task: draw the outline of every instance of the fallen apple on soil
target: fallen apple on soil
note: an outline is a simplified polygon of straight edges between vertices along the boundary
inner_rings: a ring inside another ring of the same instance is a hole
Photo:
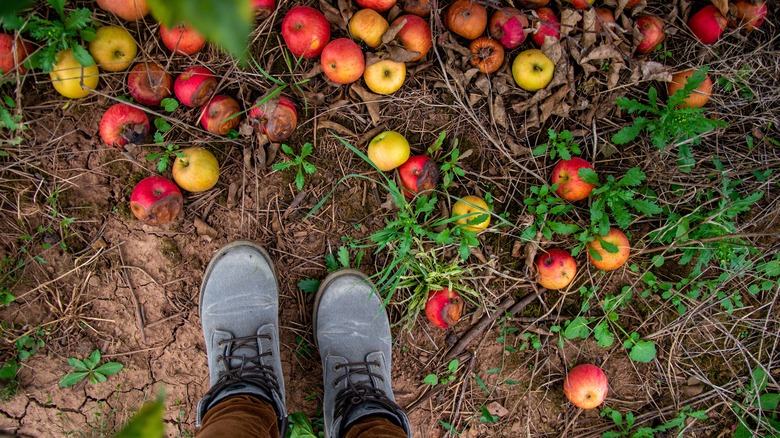
[[[289,51],[296,57],[302,57],[306,59],[314,58],[320,54],[330,39],[331,32],[329,23],[323,13],[309,6],[296,6],[287,13],[284,18],[281,27],[282,36]]]
[[[625,234],[620,230],[616,228],[610,228],[607,236],[597,236],[595,240],[588,243],[588,256],[591,263],[598,269],[608,271],[617,269],[624,265],[630,256],[630,244]],[[617,247],[617,252],[609,252],[603,247],[602,240]],[[600,260],[595,260],[594,253],[600,257]]]
[[[136,42],[130,33],[122,27],[116,26],[103,26],[96,30],[95,38],[89,44],[89,51],[99,68],[105,71],[114,72],[122,71],[126,69],[131,65],[137,54],[137,46]]]
[[[729,26],[733,28],[744,26],[747,31],[752,31],[761,26],[766,18],[768,11],[766,3],[762,0],[757,1],[754,3],[749,0],[737,0],[732,3],[735,7],[734,15],[736,19],[734,20],[729,20]]]
[[[452,208],[452,217],[461,217],[455,221],[455,225],[463,225],[466,230],[477,233],[485,229],[489,226],[491,219],[490,214],[490,210],[486,202],[482,198],[472,195],[468,195],[457,201]],[[471,223],[474,221],[480,220],[483,216],[486,217],[479,222]]]
[[[241,110],[238,102],[230,96],[222,95],[218,95],[213,97],[209,103],[202,108],[200,121],[203,128],[214,134],[221,135],[227,135],[231,129],[236,128],[240,122],[239,114]]]
[[[382,171],[390,171],[402,165],[410,157],[410,145],[406,138],[401,134],[395,131],[384,131],[373,138],[370,142],[367,148],[367,157]]]
[[[709,100],[713,90],[713,84],[709,75],[706,75],[704,81],[678,106],[685,107],[703,107]],[[671,96],[679,90],[683,89],[692,75],[695,73],[695,69],[688,69],[683,71],[673,74],[670,82],[667,82],[667,95]]]
[[[277,96],[263,101],[264,97],[259,97],[248,113],[249,120],[256,130],[267,136],[271,142],[282,142],[292,135],[297,125],[297,112],[294,103],[288,98],[284,96]]]
[[[435,326],[446,329],[456,324],[459,320],[461,316],[464,304],[463,300],[458,293],[447,288],[436,291],[430,291],[425,307],[425,313],[429,321]]]
[[[488,36],[481,36],[470,43],[469,49],[471,53],[469,64],[473,67],[477,67],[480,72],[490,74],[494,73],[502,66],[504,59],[504,48],[498,41]]]
[[[180,151],[183,157],[177,156],[174,161],[172,168],[172,175],[174,180],[179,187],[190,192],[197,193],[211,189],[217,183],[219,176],[219,165],[215,156],[209,151],[201,147],[190,147]]]
[[[170,29],[161,23],[159,28],[161,40],[170,51],[177,54],[186,55],[192,55],[202,50],[206,43],[206,39],[188,24],[180,24]]]
[[[389,24],[385,18],[373,9],[361,9],[354,14],[350,19],[348,25],[350,36],[357,41],[361,41],[371,48],[376,48],[380,46],[382,42],[382,37],[389,27]]]
[[[55,90],[65,97],[70,98],[81,98],[90,94],[91,90],[97,87],[99,75],[98,67],[94,65],[86,67],[82,66],[75,58],[71,49],[66,49],[58,52],[53,68],[49,75]],[[88,88],[82,88],[82,82]]]
[[[639,28],[642,38],[639,42],[636,49],[636,53],[641,54],[647,54],[654,50],[662,43],[665,38],[664,23],[659,17],[652,15],[642,15],[636,19],[636,26]]]
[[[349,84],[360,79],[364,72],[365,68],[365,55],[357,44],[349,38],[339,38],[329,42],[322,51],[320,58],[321,66],[324,74],[333,82],[337,84]]]
[[[532,35],[532,39],[537,46],[541,47],[548,36],[556,40],[560,39],[560,21],[558,17],[551,8],[542,7],[535,10],[538,20],[538,27]]]
[[[130,208],[134,215],[142,222],[148,225],[161,225],[170,222],[178,216],[183,206],[183,198],[179,189],[172,181],[160,176],[150,176],[138,182],[131,193],[130,202]]]
[[[556,192],[560,197],[569,201],[578,201],[587,198],[595,187],[595,185],[584,182],[579,175],[579,169],[594,169],[593,165],[584,159],[578,157],[574,157],[570,160],[560,160],[556,165],[551,175],[551,180],[552,184],[558,184]]]
[[[467,39],[471,40],[475,39],[484,33],[487,25],[487,9],[481,4],[471,0],[457,0],[447,8],[444,19],[444,23],[448,30]]]
[[[609,387],[607,378],[603,371],[597,366],[590,364],[582,364],[576,366],[570,370],[565,379],[563,385],[563,390],[565,395],[570,402],[581,409],[593,409],[602,404],[606,397]]]
[[[555,66],[551,60],[539,49],[530,49],[522,52],[516,57],[512,64],[512,75],[517,85],[527,91],[536,91],[545,88],[551,81],[554,75],[555,70]]]
[[[419,193],[435,189],[440,177],[439,167],[435,163],[430,157],[419,155],[409,157],[398,169],[398,173],[403,191],[406,197],[410,198]]]
[[[393,21],[392,26],[396,26],[405,20],[407,21],[397,34],[396,39],[400,42],[402,46],[409,50],[414,51],[420,54],[416,57],[409,60],[413,62],[424,58],[432,46],[432,36],[430,27],[427,21],[415,15],[408,14],[400,16]]]
[[[713,44],[720,38],[727,25],[727,20],[714,5],[708,5],[703,8],[691,16],[688,22],[688,26],[693,34],[704,44]]]
[[[165,71],[163,67],[154,62],[142,62],[135,65],[130,71],[127,77],[127,83],[129,91],[132,97],[139,103],[152,106],[159,105],[161,101],[171,95],[173,87],[173,81],[172,76]]]
[[[115,15],[127,21],[136,21],[147,15],[151,11],[147,4],[147,0],[96,0],[97,5],[102,9]]]
[[[33,45],[29,42],[20,38],[16,38],[12,35],[4,34],[0,33],[0,74],[5,74],[17,67],[20,74],[24,74],[27,70],[23,65],[24,60],[34,51]]]
[[[174,83],[174,93],[177,99],[184,105],[191,108],[199,107],[206,103],[216,91],[217,83],[215,76],[209,69],[199,66],[193,66],[186,70],[177,77]]]
[[[148,133],[150,128],[150,123],[147,115],[140,109],[124,103],[118,103],[108,108],[104,114],[100,123],[99,132],[101,139],[106,145],[120,147],[129,143],[138,144],[142,144]]]
[[[526,37],[525,30],[529,25],[527,17],[519,9],[508,7],[496,10],[492,15],[488,23],[488,31],[490,36],[499,41],[504,48],[509,49],[513,49],[518,47],[525,41]]]
[[[402,87],[406,77],[406,68],[405,63],[393,61],[389,59],[385,59],[365,67],[363,78],[366,84],[371,91],[377,94],[386,95],[391,94],[398,90]]]
[[[569,252],[555,248],[539,254],[535,260],[535,265],[537,272],[537,282],[543,287],[552,290],[559,290],[565,288],[571,283],[577,273],[576,262]]]

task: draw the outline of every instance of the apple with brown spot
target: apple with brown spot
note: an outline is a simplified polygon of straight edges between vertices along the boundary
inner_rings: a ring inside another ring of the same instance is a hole
[[[127,83],[130,94],[137,102],[146,105],[159,105],[161,101],[171,95],[173,87],[173,81],[172,76],[165,71],[163,67],[156,63],[152,62],[142,62],[134,66],[130,71],[127,78]]]
[[[398,167],[398,172],[405,197],[412,198],[417,194],[426,191],[435,189],[440,177],[439,167],[435,163],[430,157],[419,155],[409,157],[402,165]]]
[[[199,107],[206,103],[216,91],[217,83],[215,76],[209,69],[201,66],[194,66],[189,68],[177,77],[174,83],[174,93],[179,101],[184,105],[191,108]]]
[[[100,123],[99,132],[101,139],[105,144],[116,147],[123,146],[129,143],[138,144],[142,144],[148,133],[150,128],[150,123],[147,115],[140,109],[124,103],[117,103],[107,109],[102,118]]]
[[[425,307],[425,314],[429,321],[435,326],[446,329],[452,326],[458,322],[461,316],[464,304],[463,300],[458,293],[447,288],[436,291],[430,291]]]
[[[566,288],[573,280],[577,271],[576,262],[569,252],[555,248],[539,254],[535,260],[535,265],[537,272],[537,282],[543,287],[552,290],[558,290]]]
[[[140,181],[134,188],[131,194],[130,201],[130,208],[134,215],[142,222],[148,225],[161,225],[170,222],[178,216],[183,206],[183,198],[180,190],[172,181],[160,176],[150,176]]]
[[[267,136],[271,142],[281,142],[289,138],[293,133],[297,126],[297,112],[294,103],[288,98],[283,96],[269,98],[263,97],[258,98],[248,113],[249,120],[256,130]]]
[[[636,53],[641,54],[647,54],[654,50],[662,43],[665,38],[664,23],[659,17],[652,15],[642,15],[636,19],[636,24],[643,38],[639,42],[636,49]]]
[[[237,127],[240,122],[239,114],[241,110],[238,102],[230,96],[222,95],[217,95],[206,105],[201,109],[201,125],[208,131],[214,134],[221,135],[228,135],[229,131]]]

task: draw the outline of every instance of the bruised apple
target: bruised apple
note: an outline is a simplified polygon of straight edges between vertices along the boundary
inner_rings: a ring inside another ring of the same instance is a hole
[[[537,272],[537,282],[543,287],[552,290],[559,290],[565,288],[571,283],[575,276],[577,271],[576,262],[569,252],[561,249],[551,249],[546,252],[540,253],[535,260],[535,265]]]
[[[280,142],[285,140],[291,136],[297,125],[297,112],[295,106],[291,100],[284,96],[280,96],[267,99],[263,97],[258,98],[256,102],[249,111],[248,115],[250,123],[258,131],[266,135],[271,142]]]
[[[163,67],[156,63],[152,62],[142,62],[134,66],[130,71],[127,78],[127,83],[129,91],[132,97],[138,102],[145,105],[159,105],[161,101],[171,95],[173,87],[173,81],[172,76],[165,71]]]
[[[431,12],[432,4],[432,0],[405,0],[403,4],[403,11],[407,13],[416,15],[422,17],[426,17],[430,16]]]
[[[206,38],[192,28],[189,24],[182,24],[169,28],[160,23],[160,37],[166,47],[173,53],[185,55],[192,55],[200,51],[206,45]]]
[[[208,131],[214,134],[221,135],[227,135],[231,129],[236,128],[240,122],[240,107],[238,102],[230,96],[222,95],[216,95],[208,104],[204,106],[201,112],[201,125]]]
[[[563,390],[565,395],[570,402],[581,409],[592,409],[598,407],[605,399],[608,392],[608,381],[606,376],[602,370],[597,366],[590,364],[582,364],[576,366],[570,370],[565,379],[563,385]]]
[[[709,75],[705,75],[704,81],[695,89],[691,93],[679,106],[682,107],[694,108],[703,107],[709,100],[713,90],[713,83]],[[680,90],[684,88],[695,71],[694,69],[689,69],[673,74],[670,82],[667,82],[667,93],[670,97]]]
[[[595,240],[588,243],[588,254],[590,262],[597,268],[601,270],[609,271],[617,269],[625,264],[629,257],[630,253],[630,244],[625,234],[620,230],[616,228],[611,228],[606,236],[597,236]],[[609,252],[603,245],[610,245],[611,249],[617,248],[615,252]]]
[[[462,313],[464,302],[457,292],[446,288],[436,291],[430,291],[425,307],[425,313],[429,321],[435,326],[446,329],[457,323]]]
[[[496,10],[492,15],[488,23],[488,31],[490,36],[499,41],[504,48],[509,49],[513,49],[519,47],[524,41],[526,37],[525,28],[529,26],[528,18],[522,12],[514,8],[506,7]]]
[[[436,164],[432,159],[426,156],[419,155],[409,157],[398,169],[400,179],[404,194],[411,199],[415,194],[429,190],[435,189],[439,179],[440,173]]]
[[[543,7],[537,9],[535,11],[539,21],[537,30],[532,34],[532,39],[537,46],[541,47],[547,37],[551,37],[557,40],[560,38],[560,21],[558,17],[551,8]]]
[[[472,40],[483,34],[487,26],[487,9],[481,4],[471,0],[456,0],[446,11],[444,19],[444,24],[450,31],[467,39]]]
[[[215,76],[209,69],[199,66],[194,66],[189,68],[177,77],[174,83],[174,93],[179,101],[186,106],[193,108],[198,107],[206,103],[214,93],[217,87],[217,82]]]
[[[150,128],[150,123],[147,115],[140,109],[124,103],[117,103],[107,109],[102,118],[100,123],[99,132],[101,138],[104,143],[110,146],[123,146],[129,143],[138,144],[142,144],[148,133]]]
[[[483,73],[492,74],[500,68],[504,60],[504,48],[498,41],[488,36],[481,36],[471,42],[469,48],[471,55],[469,62],[472,67],[477,67],[479,71]]]
[[[581,158],[577,157],[567,160],[560,160],[553,170],[551,177],[552,184],[559,184],[555,192],[562,198],[571,201],[578,201],[587,198],[595,187],[595,185],[587,183],[580,178],[579,169],[589,169],[593,170],[593,165]]]
[[[160,176],[150,176],[140,181],[134,188],[131,194],[130,201],[130,207],[135,217],[145,224],[150,225],[161,225],[169,222],[178,216],[183,206],[183,198],[179,189],[172,181]]]
[[[639,42],[636,49],[636,53],[643,54],[649,53],[657,48],[662,43],[665,38],[664,23],[660,18],[654,15],[642,15],[636,19],[636,24],[643,38]]]

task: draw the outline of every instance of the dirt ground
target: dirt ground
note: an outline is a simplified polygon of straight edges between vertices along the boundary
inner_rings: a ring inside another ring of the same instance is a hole
[[[281,288],[281,345],[289,412],[303,411],[314,421],[321,416],[322,376],[311,326],[313,295],[297,288],[299,279],[322,279],[329,271],[324,257],[383,228],[398,212],[377,180],[380,175],[336,138],[341,137],[363,151],[373,135],[392,128],[409,138],[413,154],[422,154],[446,130],[445,152],[458,140],[460,151],[472,151],[459,164],[465,171],[441,197],[435,216],[447,217],[455,196],[491,194],[494,212],[506,220],[479,235],[480,244],[464,264],[473,270],[462,281],[479,294],[458,325],[446,331],[420,317],[410,331],[394,324],[393,384],[398,403],[408,411],[416,437],[582,437],[622,431],[602,409],[581,410],[568,403],[562,391],[563,378],[573,365],[590,362],[601,366],[611,383],[605,407],[636,416],[636,427],[659,427],[686,412],[703,412],[703,418],[687,415],[679,427],[655,431],[655,436],[732,437],[754,367],[765,367],[769,380],[767,392],[778,392],[778,286],[756,295],[747,292],[756,269],[718,286],[717,293],[682,298],[687,311],[655,291],[644,296],[646,272],[672,283],[686,277],[692,267],[670,262],[656,269],[654,256],[660,252],[677,261],[679,245],[647,244],[662,218],[636,216],[627,230],[633,245],[629,265],[604,273],[589,265],[584,251],[577,258],[579,269],[575,282],[562,292],[540,288],[524,251],[555,246],[570,249],[578,243],[573,235],[526,241],[519,236],[534,219],[524,203],[531,187],[545,183],[556,161],[530,152],[548,139],[548,130],[569,130],[601,175],[621,175],[639,165],[667,214],[685,214],[701,202],[715,204],[729,196],[722,189],[725,180],[743,180],[738,193],[764,192],[762,198],[734,220],[736,231],[753,249],[751,262],[769,261],[778,254],[780,146],[765,139],[780,140],[780,34],[775,7],[761,29],[746,36],[732,29],[713,47],[698,45],[684,24],[692,4],[686,1],[650,2],[643,11],[663,17],[670,33],[661,49],[647,56],[630,56],[631,20],[641,9],[619,16],[624,29],[611,52],[596,56],[593,48],[608,45],[566,25],[562,42],[544,48],[556,64],[556,75],[547,89],[531,94],[513,85],[510,60],[490,78],[469,67],[464,44],[432,20],[438,45],[422,62],[410,63],[404,88],[388,97],[370,94],[363,83],[337,87],[318,74],[316,61],[305,61],[292,73],[283,68],[279,24],[293,3],[285,2],[252,33],[252,51],[259,64],[241,67],[212,45],[192,57],[172,55],[160,44],[154,19],[129,24],[98,10],[93,15],[98,22],[124,25],[139,42],[139,59],[156,60],[174,75],[194,64],[207,66],[220,76],[219,90],[237,98],[245,108],[273,86],[256,67],[261,66],[286,83],[311,79],[285,91],[300,108],[298,129],[289,143],[297,153],[305,142],[311,142],[316,173],[307,177],[303,190],[295,188],[294,172],[270,170],[258,151],[264,147],[253,134],[229,139],[208,134],[197,125],[199,110],[180,107],[171,113],[150,107],[149,118],[164,117],[173,127],[165,140],[183,147],[203,145],[216,154],[221,167],[218,185],[202,194],[186,194],[180,218],[164,226],[146,226],[134,218],[127,203],[135,182],[157,171],[146,156],[161,149],[151,143],[119,150],[102,144],[97,133],[102,112],[127,92],[124,72],[102,74],[96,93],[70,102],[54,92],[45,73],[31,72],[2,87],[2,93],[15,100],[27,126],[21,144],[2,147],[9,155],[0,159],[0,255],[3,259],[2,283],[17,299],[0,310],[3,342],[0,357],[4,362],[18,355],[17,340],[25,336],[40,338],[44,345],[21,363],[15,395],[0,403],[0,432],[23,437],[110,436],[143,404],[164,390],[166,433],[172,437],[194,436],[196,403],[208,389],[208,370],[196,299],[203,271],[215,250],[238,238],[262,243],[274,258]],[[673,70],[708,64],[713,78],[735,78],[745,65],[749,75],[741,82],[754,96],[717,84],[706,114],[730,126],[705,134],[695,150],[695,171],[680,172],[673,152],[658,151],[646,136],[620,147],[609,139],[634,116],[615,107],[616,97],[642,98]],[[617,312],[620,339],[606,349],[594,339],[565,339],[553,330],[580,315],[604,315],[599,304],[626,286],[635,288],[633,302]],[[67,358],[85,358],[95,349],[125,368],[104,383],[61,388],[57,382],[70,371]],[[655,343],[658,355],[648,363],[632,361],[622,343],[632,331]],[[448,372],[446,353],[473,325],[495,314],[491,322],[457,357],[457,371]],[[367,248],[359,268],[370,275],[388,266],[388,255]],[[709,264],[700,279],[714,279],[730,269],[726,260]],[[742,305],[727,313],[720,303],[732,293],[741,293]],[[595,290],[591,310],[582,312],[580,286]],[[567,219],[587,223],[589,205],[584,200]],[[515,315],[504,315],[498,306],[531,298]],[[406,307],[393,301],[388,309],[394,323],[402,320]],[[432,386],[423,382],[432,373],[451,382]],[[457,260],[457,247],[439,252],[443,260]],[[703,201],[698,195],[711,188],[720,198]],[[344,22],[333,24],[334,36],[346,36]],[[328,195],[326,202],[308,218],[311,209]],[[272,163],[288,159],[279,151]]]

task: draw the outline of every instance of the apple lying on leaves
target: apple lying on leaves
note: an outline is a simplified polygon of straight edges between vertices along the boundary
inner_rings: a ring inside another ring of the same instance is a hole
[[[497,10],[493,13],[488,23],[488,31],[490,36],[499,41],[504,48],[509,49],[513,49],[519,47],[526,39],[525,28],[529,26],[528,18],[522,12],[515,8],[506,7]]]
[[[142,62],[134,66],[130,71],[127,77],[127,83],[129,91],[132,97],[138,102],[145,105],[159,105],[161,101],[171,95],[173,87],[173,81],[172,76],[165,71],[163,67],[156,63],[152,62]]]
[[[130,202],[130,208],[134,215],[142,222],[148,225],[161,225],[170,222],[178,216],[183,206],[183,198],[179,189],[172,181],[160,176],[150,176],[138,182],[131,193]]]
[[[516,57],[512,64],[512,75],[518,86],[527,91],[536,91],[544,88],[553,80],[555,69],[555,65],[540,49],[530,49],[522,52]]]
[[[457,292],[446,288],[436,291],[430,291],[425,307],[425,313],[429,321],[435,326],[446,329],[456,324],[461,316],[464,304],[464,301]]]
[[[696,108],[703,107],[709,100],[713,90],[713,83],[709,75],[705,75],[704,81],[695,89],[691,93],[679,106],[682,107]],[[692,75],[695,73],[695,69],[688,69],[673,74],[670,82],[667,82],[667,92],[668,96],[672,96],[679,90],[683,89],[687,84]]]
[[[215,76],[209,69],[199,66],[194,66],[189,68],[177,77],[174,83],[174,94],[179,101],[186,106],[192,108],[198,107],[206,103],[217,89],[217,82]]]
[[[558,17],[551,8],[543,7],[535,10],[538,20],[538,27],[532,35],[532,39],[537,46],[541,47],[548,36],[557,40],[560,38],[560,21]]]
[[[100,69],[111,72],[117,72],[125,70],[131,65],[137,54],[137,45],[134,39],[127,30],[119,26],[103,26],[96,30],[95,38],[89,44],[89,51]]]
[[[664,23],[659,17],[652,15],[642,15],[636,19],[636,24],[642,36],[636,48],[636,53],[643,54],[649,53],[657,48],[662,43],[665,38]]]
[[[297,125],[297,112],[294,103],[288,98],[284,96],[279,96],[268,99],[264,97],[259,97],[248,113],[249,120],[256,130],[267,136],[271,142],[281,142],[289,138],[293,133]]]
[[[422,17],[426,17],[430,16],[431,12],[432,4],[432,0],[405,0],[403,6],[403,11],[407,13],[416,15]]]
[[[240,122],[239,114],[241,110],[238,102],[230,96],[222,95],[218,95],[213,97],[209,103],[202,108],[201,113],[201,125],[209,132],[219,135],[227,135],[231,129],[236,128]]]
[[[569,201],[578,201],[587,198],[591,193],[595,186],[582,180],[579,173],[580,169],[594,169],[593,165],[581,158],[577,157],[567,160],[560,160],[553,170],[551,177],[552,184],[558,184],[556,192],[560,197]]]
[[[537,282],[543,287],[552,290],[559,290],[565,288],[571,283],[575,276],[577,271],[576,262],[569,252],[561,249],[551,249],[546,252],[540,253],[535,260],[535,265],[537,272]]]
[[[386,95],[393,93],[401,88],[406,78],[406,67],[404,62],[397,62],[389,59],[385,59],[365,67],[363,78],[366,84],[371,91],[377,94]]]
[[[411,199],[415,195],[422,192],[435,189],[440,177],[439,169],[434,160],[426,156],[418,155],[409,157],[398,169],[398,172],[405,196]]]
[[[376,48],[380,46],[382,42],[382,37],[389,27],[389,24],[385,18],[376,11],[372,9],[360,9],[350,18],[348,28],[351,37],[357,41],[361,41],[371,48]]]
[[[397,33],[396,38],[404,48],[420,53],[409,61],[417,61],[425,57],[432,46],[432,36],[430,27],[427,21],[419,16],[407,14],[398,17],[393,21],[392,26],[396,26],[405,20],[405,24]]]
[[[608,271],[617,269],[625,264],[629,257],[630,253],[630,244],[625,234],[620,230],[616,228],[610,228],[607,236],[597,236],[593,241],[588,243],[588,254],[590,262],[598,269]]]
[[[322,51],[320,59],[322,69],[324,74],[333,82],[337,84],[349,84],[360,79],[364,72],[365,68],[365,56],[359,46],[355,42],[348,38],[339,38],[329,42]]]
[[[20,38],[16,38],[12,35],[4,34],[0,33],[0,74],[5,74],[17,68],[20,74],[24,74],[27,70],[23,65],[24,60],[34,51],[33,45],[29,42]]]
[[[148,133],[150,128],[150,123],[147,115],[140,109],[124,103],[118,103],[108,108],[101,119],[99,130],[100,137],[104,143],[110,146],[123,146],[129,143],[138,144],[142,144]]]
[[[570,370],[565,379],[563,385],[563,390],[565,395],[570,402],[581,409],[592,409],[598,407],[605,399],[608,392],[608,381],[606,376],[602,370],[597,366],[590,364],[582,364],[576,366]]]
[[[688,21],[688,26],[694,35],[704,44],[713,44],[720,38],[727,25],[727,20],[714,5],[708,5],[703,8],[691,16]]]
[[[732,3],[735,7],[734,15],[737,20],[730,20],[728,24],[732,29],[743,25],[748,32],[754,30],[762,25],[766,18],[768,11],[766,3],[762,0],[757,1],[754,3],[749,0],[737,0]]]
[[[314,58],[320,54],[330,39],[331,32],[329,23],[323,13],[309,6],[296,6],[289,11],[285,16],[282,23],[281,30],[282,36],[289,51],[296,57],[301,57],[307,59]]]
[[[452,208],[452,217],[461,217],[455,221],[456,225],[468,224],[462,228],[472,232],[477,233],[485,229],[489,226],[491,220],[489,207],[485,201],[481,198],[473,195],[468,195],[457,201]]]
[[[502,66],[504,59],[504,48],[498,41],[488,36],[481,36],[471,42],[469,48],[471,55],[469,59],[469,64],[473,67],[477,67],[480,72],[490,74],[495,72]]]
[[[483,34],[487,26],[487,10],[483,5],[475,1],[469,0],[457,0],[447,8],[444,19],[444,24],[450,31],[467,39],[472,40]]]
[[[395,131],[384,131],[373,138],[370,142],[367,148],[367,156],[380,171],[390,171],[400,166],[407,161],[410,155],[410,146],[408,140],[401,134]]]
[[[181,156],[177,155],[172,166],[172,175],[174,180],[179,187],[190,192],[197,193],[211,189],[217,183],[219,175],[219,165],[215,156],[209,151],[201,147],[192,147],[180,150]]]
[[[202,50],[206,43],[206,38],[192,28],[189,24],[182,24],[169,28],[160,23],[160,37],[165,46],[173,53],[184,55],[192,55]]]
[[[374,10],[378,12],[385,12],[389,10],[396,4],[396,0],[356,0],[355,2],[362,8],[366,8]]]

